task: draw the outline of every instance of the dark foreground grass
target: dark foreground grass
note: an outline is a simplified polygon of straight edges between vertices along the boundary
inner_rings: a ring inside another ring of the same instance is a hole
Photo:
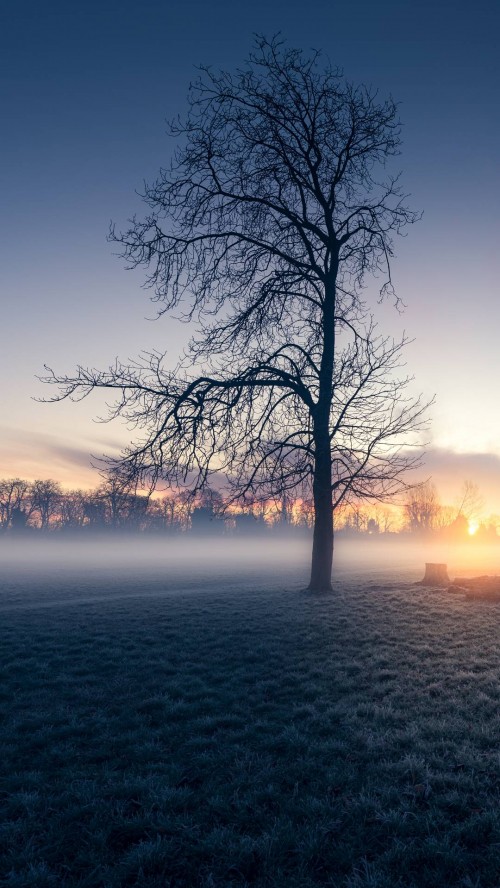
[[[467,601],[400,582],[374,584],[369,575],[339,579],[334,595],[310,599],[297,589],[243,579],[178,591],[159,581],[143,584],[144,597],[132,597],[138,578],[101,579],[101,588],[131,596],[101,600],[73,579],[72,598],[65,606],[53,605],[68,592],[69,578],[62,574],[24,597],[13,579],[3,605],[2,701],[4,718],[0,759],[3,771],[1,885],[169,888],[244,886],[375,888],[458,886],[480,888],[500,885],[500,647],[498,605]]]

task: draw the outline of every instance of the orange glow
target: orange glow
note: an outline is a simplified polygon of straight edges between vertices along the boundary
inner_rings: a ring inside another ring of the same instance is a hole
[[[477,522],[473,521],[469,521],[468,528],[468,533],[471,537],[472,536],[476,533],[479,528],[479,524]]]

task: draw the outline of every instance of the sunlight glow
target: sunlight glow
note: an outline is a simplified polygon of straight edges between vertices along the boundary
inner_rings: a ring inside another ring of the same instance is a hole
[[[472,536],[476,533],[479,528],[479,524],[477,522],[473,521],[469,521],[468,528],[468,534]]]

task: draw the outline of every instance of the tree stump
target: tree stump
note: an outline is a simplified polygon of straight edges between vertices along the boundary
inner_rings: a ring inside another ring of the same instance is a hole
[[[443,563],[425,563],[425,575],[421,583],[422,585],[435,586],[448,586],[450,582],[447,571],[447,565]]]

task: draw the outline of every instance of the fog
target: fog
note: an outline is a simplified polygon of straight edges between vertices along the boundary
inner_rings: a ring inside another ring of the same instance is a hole
[[[224,594],[251,594],[252,590],[288,589],[297,592],[307,586],[312,540],[299,536],[267,539],[201,538],[188,535],[166,539],[126,536],[119,538],[75,539],[45,538],[16,540],[11,538],[0,539],[0,608],[46,606],[55,606],[78,602],[208,591]],[[378,582],[413,583],[423,578],[426,561],[447,563],[450,579],[464,573],[470,575],[500,573],[500,547],[479,545],[472,542],[459,545],[402,541],[396,537],[387,540],[366,537],[356,541],[342,539],[336,543],[333,574],[334,588],[338,590],[349,580],[369,584]]]

